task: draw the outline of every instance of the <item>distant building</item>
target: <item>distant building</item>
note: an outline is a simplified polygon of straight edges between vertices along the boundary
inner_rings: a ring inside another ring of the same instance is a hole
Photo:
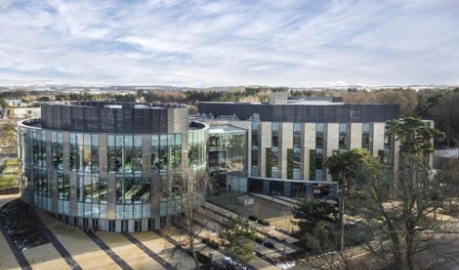
[[[11,118],[17,119],[34,118],[40,118],[41,116],[41,109],[38,107],[21,107],[17,108],[8,108],[8,117]]]
[[[5,101],[8,105],[10,107],[20,107],[22,103],[21,99],[5,99]]]

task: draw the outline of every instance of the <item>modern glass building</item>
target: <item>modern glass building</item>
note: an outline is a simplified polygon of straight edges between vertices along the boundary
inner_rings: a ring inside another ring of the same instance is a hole
[[[247,131],[243,129],[230,125],[212,125],[209,129],[209,133],[208,164],[213,183],[214,192],[228,191],[243,192],[247,192]]]
[[[247,158],[248,178],[247,191],[252,192],[293,197],[300,197],[306,195],[317,197],[323,197],[337,193],[337,184],[324,166],[327,157],[340,152],[356,148],[361,148],[366,150],[376,157],[387,159],[391,162],[397,162],[398,149],[386,132],[386,121],[399,118],[399,105],[393,104],[347,104],[336,98],[288,99],[286,93],[276,93],[270,97],[270,103],[201,102],[199,104],[199,113],[212,116],[213,120],[207,122],[212,126],[226,124],[247,130],[248,145]],[[238,120],[220,120],[226,115],[231,115]]]
[[[122,231],[126,232],[143,231],[165,227],[183,212],[183,202],[190,198],[190,194],[198,194],[192,202],[198,204],[204,200],[205,190],[200,190],[207,166],[207,153],[208,125],[198,122],[189,122],[186,105],[157,103],[145,104],[102,102],[63,102],[42,105],[42,118],[19,121],[19,154],[23,167],[22,196],[27,203],[50,213],[64,222],[83,228],[90,228],[108,231]]]

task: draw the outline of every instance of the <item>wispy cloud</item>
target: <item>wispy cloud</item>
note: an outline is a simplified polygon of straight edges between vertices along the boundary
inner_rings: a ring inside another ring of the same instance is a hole
[[[2,27],[0,38],[0,83],[45,81],[60,83],[157,84],[200,86],[255,84],[299,86],[349,84],[385,85],[390,84],[459,84],[459,32],[455,29],[459,23],[459,2],[452,0],[358,1],[354,0],[326,1],[221,1],[187,0],[141,0],[131,1],[49,0],[11,1],[5,0],[0,3],[0,23]]]

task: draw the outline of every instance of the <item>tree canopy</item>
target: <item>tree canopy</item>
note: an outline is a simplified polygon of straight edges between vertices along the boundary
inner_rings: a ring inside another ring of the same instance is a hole
[[[230,218],[223,224],[224,228],[219,231],[219,237],[223,240],[223,245],[230,256],[234,258],[238,261],[244,262],[249,260],[253,257],[253,253],[256,246],[254,241],[256,234],[253,228],[249,224],[247,220],[242,218],[239,215],[236,219]]]
[[[340,251],[344,250],[344,204],[346,193],[346,189],[349,184],[349,181],[354,181],[359,180],[360,172],[363,167],[371,167],[372,159],[373,159],[369,153],[361,149],[355,149],[347,151],[329,157],[324,165],[329,169],[330,174],[339,182],[339,210],[338,214],[339,232],[339,239],[338,248]]]

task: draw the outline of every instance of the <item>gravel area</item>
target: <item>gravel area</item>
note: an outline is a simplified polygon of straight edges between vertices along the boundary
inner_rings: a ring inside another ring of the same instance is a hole
[[[0,210],[0,224],[7,232],[18,250],[26,250],[44,244],[49,243],[48,239],[43,234],[36,224],[29,215],[29,206],[20,199],[16,199],[4,205]]]

